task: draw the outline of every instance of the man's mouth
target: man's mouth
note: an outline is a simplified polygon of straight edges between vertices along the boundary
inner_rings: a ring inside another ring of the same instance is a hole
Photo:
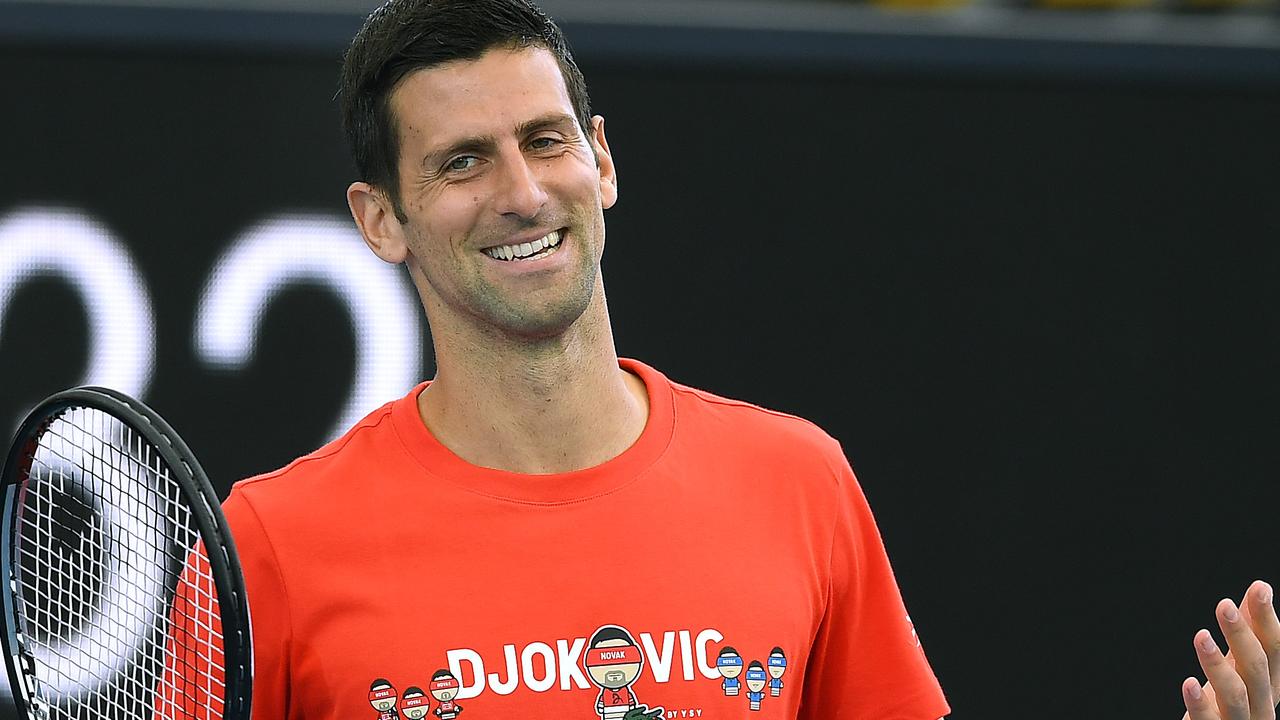
[[[562,235],[562,230],[555,230],[534,241],[510,245],[504,245],[485,248],[481,251],[497,260],[508,261],[516,261],[537,259],[548,256],[556,251],[561,243]]]

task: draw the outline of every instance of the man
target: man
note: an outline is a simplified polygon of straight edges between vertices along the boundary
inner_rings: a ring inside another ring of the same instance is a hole
[[[806,421],[677,385],[649,366],[616,357],[600,269],[605,237],[604,211],[618,199],[618,178],[601,117],[591,115],[584,82],[556,26],[525,0],[393,0],[370,16],[345,57],[342,86],[344,123],[362,179],[346,192],[352,215],[370,249],[382,259],[407,266],[431,326],[437,367],[436,378],[371,414],[344,436],[281,470],[237,484],[225,508],[241,554],[255,624],[254,716],[313,720],[357,717],[372,679],[406,685],[432,662],[446,665],[473,717],[589,717],[600,663],[642,664],[634,694],[678,717],[748,718],[748,704],[723,692],[716,658],[725,645],[759,654],[773,648],[790,659],[796,690],[770,701],[770,717],[935,720],[950,710],[917,642],[869,509],[837,442]],[[1222,700],[1187,697],[1194,720],[1217,718],[1214,708],[1246,696],[1256,719],[1273,706],[1262,643],[1280,647],[1280,629],[1260,586],[1251,591],[1247,620],[1225,626],[1242,670],[1208,651],[1201,658]],[[722,542],[744,528],[768,528],[772,541],[761,551],[774,581],[744,576],[722,562]],[[624,648],[599,647],[579,630],[618,623],[636,634]],[[432,567],[448,557],[452,589],[441,592],[432,572],[403,573],[405,566]],[[421,524],[421,509],[450,507],[450,523]],[[405,578],[393,594],[363,579],[383,575]],[[661,239],[640,238],[654,252],[674,253]]]
[[[369,702],[377,713],[377,720],[398,720],[399,716],[396,710],[397,694],[395,688],[386,679],[378,678],[371,683],[369,693]]]
[[[740,691],[740,682],[737,678],[743,671],[743,660],[733,646],[725,646],[720,649],[717,659],[717,669],[723,678],[722,689],[726,696],[737,696]]]
[[[785,654],[781,648],[776,647],[771,650],[767,660],[768,666],[770,696],[775,697],[780,696],[783,686],[782,677],[785,672],[786,666],[786,659]]]
[[[663,707],[650,709],[647,705],[640,704],[630,688],[639,677],[644,663],[643,654],[627,629],[613,625],[607,625],[596,630],[591,636],[584,665],[591,680],[600,690],[595,703],[596,712],[601,720],[637,720],[663,716]]]
[[[430,701],[421,688],[416,686],[410,686],[404,691],[401,707],[405,718],[409,720],[420,720],[426,716],[430,709]]]
[[[759,712],[764,696],[763,689],[767,680],[767,674],[759,660],[752,660],[747,669],[746,676],[747,696],[750,710]]]
[[[431,695],[440,703],[434,711],[436,716],[442,720],[453,720],[463,711],[462,707],[453,701],[457,694],[459,683],[448,670],[442,669],[435,672],[431,681]]]

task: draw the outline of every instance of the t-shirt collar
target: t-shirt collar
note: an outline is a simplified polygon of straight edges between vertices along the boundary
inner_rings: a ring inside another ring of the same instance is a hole
[[[417,398],[429,383],[422,383],[392,405],[392,420],[401,442],[428,474],[467,490],[499,499],[532,504],[561,504],[586,500],[613,492],[636,480],[663,455],[670,443],[675,422],[671,382],[658,371],[636,360],[619,358],[619,367],[636,375],[644,382],[649,400],[649,414],[642,435],[623,453],[597,466],[565,473],[547,474],[525,474],[480,467],[467,462],[440,443],[424,424],[418,411]]]

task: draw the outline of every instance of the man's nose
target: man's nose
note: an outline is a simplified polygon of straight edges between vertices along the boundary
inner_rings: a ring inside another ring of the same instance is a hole
[[[523,154],[516,153],[513,157],[505,159],[503,163],[503,184],[498,197],[498,211],[504,214],[516,215],[523,219],[530,220],[535,218],[547,203],[548,195],[543,188],[539,178]]]

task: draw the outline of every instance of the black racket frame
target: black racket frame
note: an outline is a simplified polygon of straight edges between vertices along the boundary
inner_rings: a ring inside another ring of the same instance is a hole
[[[226,671],[225,720],[248,720],[251,706],[252,652],[249,611],[239,557],[216,494],[201,466],[185,442],[160,415],[141,402],[115,390],[103,387],[83,386],[56,393],[38,404],[21,424],[10,447],[0,479],[3,507],[0,513],[0,578],[4,628],[0,635],[7,674],[20,717],[40,718],[32,693],[28,652],[22,647],[24,631],[17,609],[21,570],[14,529],[39,438],[62,412],[74,408],[92,408],[115,416],[155,447],[191,506],[191,513],[205,546],[218,597]]]

